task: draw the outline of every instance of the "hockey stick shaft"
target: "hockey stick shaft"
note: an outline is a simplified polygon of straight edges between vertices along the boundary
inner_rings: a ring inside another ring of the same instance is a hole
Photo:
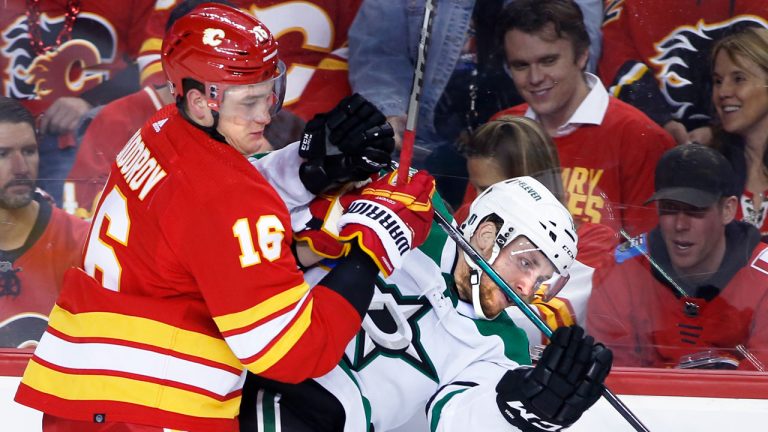
[[[452,225],[437,209],[434,213],[434,219],[440,226],[457,244],[489,277],[519,308],[532,322],[537,328],[549,338],[553,332],[547,325],[501,277],[488,263],[464,238],[457,228]],[[650,432],[645,426],[623,402],[604,385],[602,395],[637,432]]]
[[[407,182],[409,178],[408,174],[412,161],[418,115],[419,103],[423,81],[427,53],[429,45],[435,6],[434,0],[426,0],[425,9],[418,49],[417,59],[407,113],[405,129],[402,142],[399,164],[400,167],[397,179],[397,185],[401,185]]]
[[[678,283],[650,256],[649,252],[641,248],[639,250],[643,256],[647,259],[649,263],[660,275],[666,279],[683,299],[689,296]],[[637,243],[637,238],[631,237],[622,227],[619,230],[620,235],[631,245]],[[699,307],[694,303],[690,301],[686,301],[686,307],[693,311],[698,311]]]

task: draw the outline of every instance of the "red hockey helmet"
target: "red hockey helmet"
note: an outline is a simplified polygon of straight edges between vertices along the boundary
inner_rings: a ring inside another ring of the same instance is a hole
[[[277,57],[277,43],[268,28],[253,16],[236,8],[216,3],[205,3],[194,8],[191,12],[177,20],[167,32],[162,45],[162,63],[172,94],[178,97],[182,95],[182,79],[191,78],[203,84],[209,107],[217,111],[226,91],[233,86],[247,86],[273,83],[270,113],[275,114],[281,107],[285,92],[285,66]]]

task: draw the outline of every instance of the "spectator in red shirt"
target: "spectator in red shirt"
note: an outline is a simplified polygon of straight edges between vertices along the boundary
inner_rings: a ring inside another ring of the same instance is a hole
[[[563,182],[568,199],[567,206],[576,220],[607,224],[616,229],[623,227],[633,234],[643,232],[655,226],[656,218],[654,210],[643,203],[652,192],[653,186],[650,182],[655,165],[663,152],[674,144],[670,136],[636,108],[609,96],[597,77],[584,71],[588,56],[589,40],[579,7],[571,0],[517,0],[504,9],[499,20],[507,66],[517,89],[526,102],[496,115],[513,114],[522,115],[538,120],[556,143],[563,170]]]

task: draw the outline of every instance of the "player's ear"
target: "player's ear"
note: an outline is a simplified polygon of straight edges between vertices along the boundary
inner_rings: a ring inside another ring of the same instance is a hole
[[[475,248],[485,259],[489,259],[491,256],[497,233],[497,227],[493,222],[487,221],[480,224],[472,237],[472,244]]]
[[[190,118],[197,123],[206,126],[210,126],[213,124],[213,120],[208,103],[207,99],[203,93],[196,89],[189,89],[185,95],[185,107]]]

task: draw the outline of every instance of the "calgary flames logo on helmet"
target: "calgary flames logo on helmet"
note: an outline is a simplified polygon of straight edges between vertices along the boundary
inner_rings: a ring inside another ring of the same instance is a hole
[[[220,45],[225,36],[224,31],[220,29],[208,28],[204,30],[203,34],[202,43],[214,47]]]
[[[0,31],[0,55],[6,58],[7,66],[2,72],[3,94],[13,98],[40,100],[50,96],[51,100],[56,97],[79,94],[95,86],[109,77],[109,70],[99,66],[114,61],[117,48],[116,33],[110,24],[100,16],[83,12],[78,17],[73,28],[71,40],[64,42],[56,49],[42,56],[36,56],[31,48],[27,20],[26,16],[20,17]],[[64,15],[51,18],[45,13],[40,16],[39,26],[44,45],[53,45],[63,25]]]
[[[705,107],[710,107],[711,83],[710,56],[711,50],[716,41],[729,34],[751,26],[768,27],[768,22],[754,16],[739,16],[722,22],[709,24],[699,21],[696,26],[684,26],[676,29],[656,45],[657,55],[650,60],[655,65],[662,92],[674,110],[673,115],[676,119],[709,120],[710,114]],[[704,91],[693,83],[705,83]]]

